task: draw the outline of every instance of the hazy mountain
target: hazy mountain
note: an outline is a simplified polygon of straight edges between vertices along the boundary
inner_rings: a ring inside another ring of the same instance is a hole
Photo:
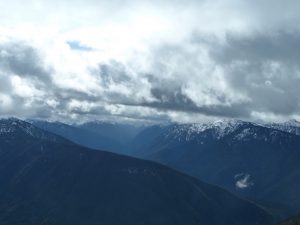
[[[294,134],[252,123],[233,120],[225,120],[211,123],[201,124],[176,124],[164,127],[154,134],[151,143],[146,143],[145,149],[141,149],[137,156],[141,156],[145,158],[154,160],[204,180],[204,181],[215,184],[241,196],[270,203],[275,203],[281,208],[288,208],[291,213],[290,207],[294,208],[295,212],[300,209],[300,194],[299,190],[300,184],[300,153],[299,149],[300,143],[300,136]],[[149,132],[146,129],[138,138],[142,140],[143,138],[152,139],[148,137]],[[149,128],[150,132],[154,128]]]
[[[99,121],[95,121],[93,122],[89,122],[82,124],[78,125],[78,128],[79,127],[86,130],[94,132],[102,136],[115,141],[122,144],[122,145],[126,145],[145,127],[141,125],[140,126],[136,125],[117,123],[112,123]]]
[[[38,120],[30,120],[29,122],[38,127],[44,130],[46,130],[64,137],[76,143],[89,148],[98,149],[103,149],[107,151],[124,154],[126,155],[131,154],[131,142],[138,133],[143,130],[144,126],[138,126],[127,124],[123,124],[103,122],[98,121],[96,122],[90,122],[78,125],[70,125],[59,122],[50,122]]]
[[[221,189],[175,171],[159,164],[106,152],[92,150],[82,147],[57,136],[46,132],[27,123],[13,119],[13,120],[0,120],[0,224],[7,225],[16,224],[21,225],[38,224],[75,225],[97,224],[108,225],[130,225],[134,224],[155,225],[183,225],[209,225],[265,225],[272,224],[273,219],[265,210],[247,201],[240,199]]]
[[[118,152],[122,151],[123,145],[117,140],[101,134],[101,132],[97,132],[91,129],[85,129],[78,127],[74,125],[70,125],[59,122],[51,122],[35,120],[31,120],[30,122],[35,126],[47,131],[57,134],[66,138],[76,143],[89,148],[98,149],[102,149],[113,152]]]
[[[159,137],[160,137],[169,126],[170,125],[154,125],[145,128],[133,138],[129,144],[128,148],[131,155],[141,157],[148,155],[151,150],[152,150],[151,145],[156,142],[154,141]]]

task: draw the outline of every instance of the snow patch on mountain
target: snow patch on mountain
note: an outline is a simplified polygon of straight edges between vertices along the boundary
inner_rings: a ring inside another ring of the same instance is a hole
[[[9,118],[7,119],[0,119],[0,135],[14,134],[16,133],[25,134],[31,137],[42,139],[46,139],[48,140],[55,141],[57,140],[57,136],[50,133],[44,131],[25,121],[15,118]]]
[[[257,133],[253,132],[251,128],[248,128],[244,129],[238,134],[234,137],[234,140],[240,140],[238,141],[244,140],[244,141],[249,139],[251,138],[256,139],[257,137]]]
[[[166,134],[166,137],[171,137],[179,141],[190,141],[202,135],[204,137],[209,136],[207,135],[212,135],[213,138],[219,139],[233,132],[245,123],[245,122],[238,120],[219,120],[214,122],[204,123],[182,124],[177,124],[172,126]],[[209,134],[205,132],[210,131]]]
[[[286,132],[293,134],[300,135],[300,122],[296,120],[289,120],[289,121],[281,123],[276,123],[266,124],[265,126],[270,128],[275,129]]]
[[[26,122],[14,118],[10,118],[8,119],[0,119],[0,133],[13,133],[19,130],[21,130],[32,136],[33,136],[34,132],[34,126]]]
[[[203,139],[208,138],[212,138],[218,140],[231,135],[229,140],[236,141],[243,141],[260,140],[273,143],[280,139],[284,136],[288,140],[290,139],[287,137],[292,135],[285,132],[281,132],[284,130],[273,128],[268,126],[255,123],[238,120],[219,120],[214,122],[204,123],[182,124],[175,124],[166,129],[164,136],[165,139],[173,140],[181,142],[186,142],[195,141],[199,144],[203,144]],[[300,133],[300,124],[299,126],[299,135]]]
[[[234,177],[234,178],[236,181],[235,186],[240,189],[245,189],[250,187],[254,185],[254,183],[251,178],[250,174],[249,174],[239,173],[241,174],[236,174]]]

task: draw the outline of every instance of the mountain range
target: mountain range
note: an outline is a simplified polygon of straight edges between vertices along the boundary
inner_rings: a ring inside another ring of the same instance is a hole
[[[283,123],[273,123],[269,124],[247,122],[239,120],[222,120],[208,123],[155,125],[135,130],[136,137],[126,138],[126,143],[117,152],[144,159],[155,161],[225,189],[236,195],[262,204],[271,208],[283,217],[287,217],[300,212],[300,194],[299,190],[300,182],[300,153],[299,149],[300,143],[300,137],[299,133],[300,123],[294,120]],[[99,121],[94,128],[93,132],[101,127]],[[107,130],[113,140],[114,135]],[[92,123],[87,126],[83,125],[82,127],[89,127]],[[50,131],[57,133],[54,129]],[[104,145],[102,149],[106,149]]]
[[[0,125],[0,224],[7,225],[49,224],[74,225],[98,224],[107,225],[130,225],[134,224],[145,225],[180,225],[184,224],[191,225],[270,225],[275,223],[274,216],[267,209],[252,202],[240,198],[218,187],[210,185],[195,178],[156,163],[103,151],[98,151],[83,147],[55,134],[40,129],[29,123],[16,119],[1,119]]]
[[[178,124],[161,127],[160,131],[155,131],[156,135],[154,139],[144,145],[143,149],[137,152],[137,156],[153,160],[161,163],[194,176],[207,182],[217,185],[245,198],[257,201],[261,201],[267,204],[275,205],[280,208],[287,208],[290,213],[298,212],[300,208],[300,197],[299,193],[300,179],[300,167],[299,163],[300,159],[300,136],[292,131],[288,132],[281,129],[258,124],[241,121],[231,121],[220,121],[204,124]],[[142,131],[137,138],[139,141],[144,140],[149,140],[149,132],[154,128]]]
[[[117,153],[127,154],[127,151],[126,151],[128,144],[143,128],[142,126],[137,126],[125,124],[116,124],[105,122],[91,122],[80,124],[71,125],[59,122],[52,122],[37,120],[29,120],[28,122],[39,128],[40,128],[64,137],[72,141],[73,142],[89,148],[96,149],[105,149],[105,150]]]

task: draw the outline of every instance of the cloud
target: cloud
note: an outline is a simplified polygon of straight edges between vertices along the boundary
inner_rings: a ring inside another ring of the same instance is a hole
[[[212,49],[211,53],[214,58],[219,62],[224,64],[229,63],[236,60],[243,61],[259,62],[267,60],[272,61],[281,61],[287,63],[299,63],[298,59],[300,55],[295,49],[300,47],[300,38],[299,40],[300,33],[297,31],[288,31],[281,30],[271,33],[266,32],[262,33],[260,32],[249,35],[240,35],[232,33],[226,34],[226,41],[225,45],[218,46],[218,48]]]
[[[130,73],[123,64],[113,61],[97,64],[93,69],[87,66],[85,74],[77,73],[70,76],[59,70],[62,68],[47,67],[45,60],[39,50],[21,41],[12,41],[14,42],[2,43],[0,46],[1,57],[0,80],[0,100],[1,108],[0,112],[1,116],[10,116],[29,117],[46,119],[71,121],[79,117],[83,120],[96,119],[116,119],[129,121],[133,120],[140,121],[145,121],[149,120],[156,121],[167,120],[166,116],[158,112],[154,109],[149,109],[137,106],[129,106],[123,103],[129,100],[135,101],[140,94],[142,99],[143,91],[137,90],[144,88],[143,81],[139,79],[132,80]]]
[[[0,115],[10,115],[28,117],[37,117],[62,120],[74,120],[80,118],[84,120],[104,118],[109,119],[171,120],[189,122],[227,117],[254,120],[260,119],[281,120],[300,117],[300,76],[299,63],[300,32],[296,25],[300,20],[299,12],[300,6],[298,2],[290,0],[284,3],[267,0],[243,1],[232,0],[202,1],[134,1],[84,1],[76,0],[71,4],[67,1],[29,1],[22,9],[18,6],[18,1],[13,0],[8,4],[0,3],[4,16],[0,23]]]
[[[9,43],[0,44],[0,65],[2,72],[7,74],[18,75],[24,77],[29,77],[33,78],[37,80],[41,80],[44,82],[50,82],[50,71],[42,67],[45,65],[41,61],[41,57],[39,56],[38,51],[33,48],[29,45],[25,43],[11,42],[7,42]]]
[[[300,100],[299,96],[300,74],[299,54],[295,51],[300,45],[300,32],[279,32],[274,34],[267,34],[255,33],[249,36],[238,36],[228,35],[226,44],[217,47],[217,52],[214,43],[210,54],[217,64],[221,65],[224,71],[224,75],[230,87],[249,97],[251,100],[248,105],[251,112],[272,113],[287,117],[300,112]]]

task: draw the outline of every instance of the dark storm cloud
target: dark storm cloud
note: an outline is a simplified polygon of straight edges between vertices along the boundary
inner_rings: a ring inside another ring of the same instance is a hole
[[[67,93],[55,86],[55,85],[52,81],[52,77],[53,69],[46,67],[42,56],[39,50],[29,45],[29,44],[17,41],[12,41],[10,42],[0,44],[0,95],[3,94],[8,97],[9,103],[5,105],[3,101],[0,112],[1,115],[14,115],[23,117],[28,115],[40,118],[49,118],[58,109],[65,109],[68,102],[71,99],[75,97],[84,97],[84,95],[70,92]],[[13,84],[13,76],[17,76],[26,81],[26,83],[29,87],[26,86],[26,94],[22,95],[22,91],[25,87],[23,83],[19,84]],[[51,99],[57,99],[59,105],[55,109],[46,103]],[[39,95],[36,95],[35,91],[39,91]]]
[[[191,101],[191,105],[182,104],[180,105],[176,105],[176,103],[172,102],[166,102],[150,101],[148,102],[140,102],[136,103],[128,102],[123,102],[122,104],[130,106],[138,106],[149,107],[154,108],[160,111],[169,112],[178,112],[198,114],[202,115],[218,117],[233,118],[249,118],[250,114],[249,113],[249,109],[247,104],[239,104],[231,106],[207,106],[205,107],[201,106],[197,106],[193,103]]]
[[[226,34],[226,45],[218,45],[211,49],[211,55],[217,62],[225,64],[237,60],[241,61],[243,60],[260,63],[262,61],[269,60],[278,61],[286,63],[290,63],[298,66],[300,63],[300,52],[295,50],[300,48],[300,32],[294,32],[281,31],[273,33],[256,33],[246,36],[235,34]],[[217,43],[212,43],[210,44],[214,45]]]
[[[0,66],[3,73],[8,73],[18,75],[24,77],[35,78],[33,79],[39,80],[43,82],[50,82],[50,75],[51,71],[47,70],[44,66],[44,62],[42,62],[41,57],[37,50],[29,45],[24,43],[12,42],[4,44],[0,44]]]
[[[123,64],[114,60],[111,60],[110,62],[103,64],[105,63],[101,63],[99,66],[97,71],[94,71],[94,73],[97,73],[101,78],[103,82],[103,85],[108,86],[112,83],[127,83],[131,81],[131,77],[129,73]]]
[[[13,42],[1,43],[0,46],[0,99],[2,97],[0,115],[12,115],[25,116],[29,114],[41,112],[46,110],[44,101],[31,95],[33,91],[27,89],[24,95],[15,93],[19,91],[21,94],[24,86],[16,86],[13,81],[13,76],[17,76],[23,79],[25,79],[28,84],[34,86],[36,90],[40,91],[47,86],[51,86],[51,71],[45,68],[38,50],[23,42],[11,41]],[[29,106],[29,102],[31,102]]]
[[[259,33],[248,36],[240,36],[231,34],[227,36],[226,44],[215,46],[215,43],[212,43],[210,53],[215,62],[224,68],[226,80],[230,84],[231,88],[238,90],[250,97],[252,101],[250,102],[248,107],[253,111],[270,112],[281,115],[290,115],[300,113],[300,55],[298,50],[300,46],[300,32],[277,32],[272,34],[267,33],[263,34]]]
[[[152,75],[145,75],[150,83],[151,87],[150,92],[154,100],[150,100],[134,101],[134,99],[130,99],[128,98],[118,102],[120,104],[131,106],[140,106],[153,108],[163,112],[174,111],[192,113],[196,113],[205,115],[210,116],[217,116],[234,118],[235,117],[249,117],[249,109],[247,104],[241,103],[233,104],[229,106],[224,105],[212,106],[198,106],[188,95],[184,93],[182,84],[175,79],[159,79]],[[210,95],[214,95],[218,98],[220,102],[225,102],[225,96],[219,96],[212,89]]]

